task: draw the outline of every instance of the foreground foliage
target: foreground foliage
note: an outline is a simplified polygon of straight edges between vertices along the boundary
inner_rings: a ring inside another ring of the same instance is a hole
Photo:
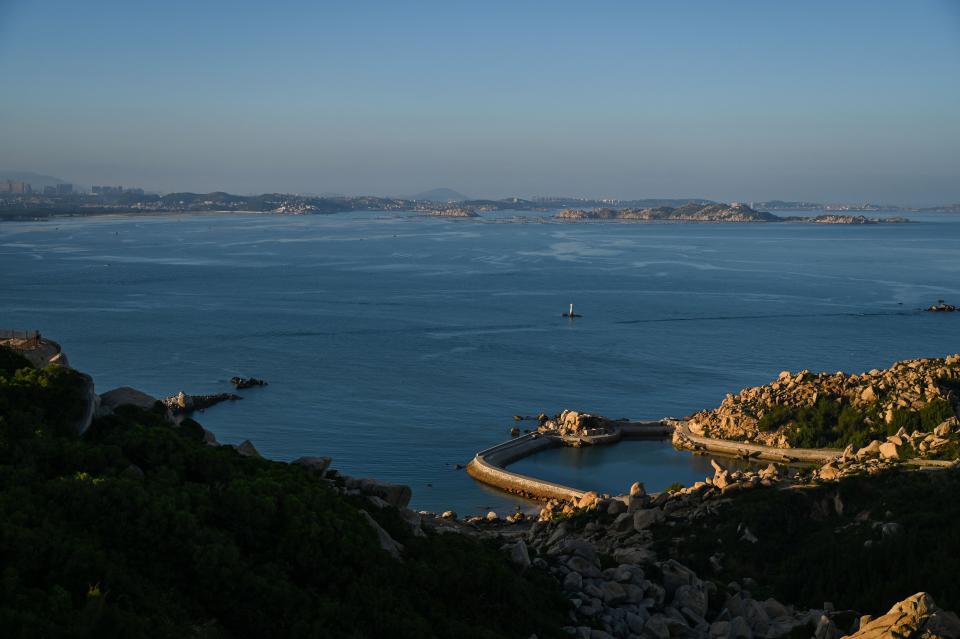
[[[960,606],[960,502],[954,497],[960,490],[960,470],[932,472],[891,472],[875,477],[852,477],[835,484],[791,490],[758,490],[740,494],[722,508],[719,514],[682,527],[660,526],[655,532],[657,546],[703,575],[712,575],[721,584],[744,577],[754,578],[766,590],[753,593],[758,600],[767,596],[809,607],[820,607],[828,600],[839,609],[853,609],[877,615],[884,613],[891,603],[920,591],[928,591],[943,608],[957,610]],[[708,557],[722,552],[722,573],[714,572]],[[755,543],[743,539],[746,528],[758,539]]]
[[[0,625],[4,637],[502,637],[553,636],[566,606],[555,585],[534,569],[520,576],[496,549],[456,534],[415,539],[391,512],[371,512],[407,547],[404,562],[396,562],[379,549],[374,533],[353,504],[297,466],[240,456],[229,447],[213,448],[203,445],[201,427],[188,419],[179,429],[164,423],[160,413],[128,408],[96,422],[82,440],[63,429],[78,413],[75,371],[55,368],[37,371],[0,351]]]
[[[864,407],[856,407],[841,398],[822,398],[813,406],[807,407],[775,406],[758,421],[758,429],[769,432],[786,425],[787,440],[792,448],[843,448],[850,444],[859,448],[876,439],[881,440],[896,433],[902,428],[908,432],[930,432],[939,424],[954,415],[954,409],[948,400],[934,399],[918,410],[899,409],[894,411],[890,422],[886,424],[880,413],[880,403]]]

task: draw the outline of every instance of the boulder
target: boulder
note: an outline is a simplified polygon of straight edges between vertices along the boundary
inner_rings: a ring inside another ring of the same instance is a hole
[[[617,498],[611,500],[607,507],[607,513],[610,515],[616,516],[626,512],[627,510],[627,504],[621,499]]]
[[[250,440],[245,440],[236,446],[237,453],[245,457],[255,457],[260,458],[261,456],[253,444]]]
[[[400,559],[403,546],[397,542],[364,510],[360,510],[359,513],[363,518],[375,531],[379,542],[380,548],[396,559]]]
[[[663,521],[664,517],[663,511],[659,508],[650,508],[635,512],[633,516],[633,526],[636,531],[642,531],[659,522]]]
[[[527,546],[522,539],[505,547],[507,551],[510,561],[522,569],[530,568],[531,562]]]
[[[660,566],[662,574],[662,584],[668,597],[674,596],[678,588],[685,585],[699,585],[700,581],[694,572],[674,559],[670,559],[662,563]]]
[[[888,441],[879,445],[879,454],[882,459],[899,459],[899,452],[896,444]]]
[[[596,505],[599,499],[599,495],[593,491],[589,491],[581,496],[577,502],[577,508],[589,508]]]
[[[568,569],[580,573],[583,577],[594,578],[598,578],[602,577],[602,574],[598,567],[592,562],[580,556],[574,556],[569,559],[566,564]]]
[[[423,521],[421,515],[413,510],[404,509],[399,511],[399,515],[409,527],[413,535],[416,537],[424,538],[426,535],[423,529]],[[370,499],[380,499],[375,497],[371,496]]]
[[[613,556],[614,560],[621,563],[639,565],[649,564],[656,561],[657,557],[656,553],[648,548],[640,547],[622,547],[614,549]]]
[[[876,440],[873,440],[866,446],[862,448],[857,452],[856,456],[858,460],[870,459],[879,456],[880,452],[880,442]]]
[[[937,425],[933,430],[933,434],[939,437],[946,437],[954,430],[958,429],[958,420],[955,416]]]
[[[833,481],[839,478],[840,474],[840,470],[831,461],[819,469],[819,475],[822,480],[827,481]]]
[[[581,574],[575,571],[570,571],[563,580],[563,590],[570,592],[578,592],[582,590],[583,586],[583,579]]]
[[[612,606],[622,603],[627,600],[627,593],[623,586],[619,583],[614,581],[604,581],[601,586],[602,598],[605,604]]]
[[[203,431],[203,438],[205,444],[211,446],[216,447],[220,446],[219,442],[218,442],[214,433],[204,428]]]
[[[644,627],[643,636],[649,639],[670,639],[670,632],[666,620],[663,615],[658,613],[650,617],[647,621]]]
[[[677,588],[673,597],[673,606],[684,614],[693,623],[703,620],[706,615],[708,607],[707,595],[703,588],[685,584]]]
[[[332,461],[330,457],[305,456],[299,458],[292,462],[294,464],[302,467],[314,474],[322,475],[329,467]]]
[[[147,410],[151,409],[157,403],[158,399],[143,392],[131,387],[120,387],[101,394],[100,399],[101,406],[113,410],[120,406],[130,405]]]
[[[368,478],[350,478],[345,481],[347,489],[354,489],[358,490],[365,495],[374,495],[381,498],[393,507],[398,509],[402,509],[406,508],[410,501],[412,494],[410,487],[398,484],[391,484],[374,479]]]

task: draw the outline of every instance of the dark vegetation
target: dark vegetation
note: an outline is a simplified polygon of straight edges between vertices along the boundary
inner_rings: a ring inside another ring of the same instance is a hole
[[[457,637],[474,638],[556,636],[566,605],[553,580],[534,568],[520,575],[495,547],[455,534],[416,539],[394,511],[370,511],[407,549],[400,563],[379,549],[374,532],[362,519],[357,506],[299,467],[256,458],[243,458],[230,448],[204,446],[201,426],[189,419],[177,428],[165,423],[160,408],[152,412],[126,407],[96,422],[82,439],[68,431],[79,410],[78,372],[55,367],[37,371],[13,353],[0,349],[0,634],[4,637]]]
[[[827,600],[839,609],[852,609],[876,615],[885,613],[892,602],[925,590],[945,609],[960,609],[960,502],[955,497],[960,489],[960,471],[927,472],[892,472],[873,477],[852,477],[835,484],[805,489],[749,491],[723,506],[718,516],[707,517],[682,527],[661,525],[654,530],[657,549],[670,554],[702,575],[712,575],[721,587],[733,579],[753,577],[765,590],[752,593],[759,600],[771,595],[780,601],[818,608]],[[723,553],[723,571],[719,575],[710,567],[709,556],[717,551]],[[741,523],[759,539],[755,545],[741,540]],[[882,532],[882,523],[893,524],[886,535]]]
[[[890,423],[885,422],[878,403],[862,408],[854,407],[841,398],[822,398],[813,407],[801,407],[775,406],[759,420],[760,431],[773,431],[785,425],[787,438],[791,446],[797,448],[843,448],[850,444],[860,448],[875,439],[882,439],[899,431],[901,427],[908,431],[930,432],[940,423],[954,415],[954,410],[949,401],[942,399],[933,400],[919,410],[896,410]]]

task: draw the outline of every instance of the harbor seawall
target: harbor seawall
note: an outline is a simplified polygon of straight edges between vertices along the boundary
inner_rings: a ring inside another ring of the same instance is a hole
[[[673,421],[673,443],[676,448],[735,457],[748,457],[754,459],[783,463],[811,463],[822,464],[834,460],[842,454],[841,450],[831,449],[779,448],[744,442],[711,438],[694,434],[690,429],[687,421]]]
[[[571,501],[579,498],[589,491],[539,479],[510,471],[506,468],[509,464],[546,449],[564,445],[564,441],[559,436],[543,433],[530,433],[478,452],[468,464],[466,470],[474,479],[505,491],[540,500],[556,498]],[[667,437],[673,433],[674,425],[661,421],[648,422],[626,422],[618,424],[615,433],[590,442],[597,444],[614,444],[622,438]]]
[[[555,498],[566,500],[579,499],[586,491],[512,472],[504,468],[509,464],[540,451],[562,445],[561,441],[553,436],[536,433],[531,433],[478,452],[468,464],[466,470],[474,479],[505,491],[540,500]]]

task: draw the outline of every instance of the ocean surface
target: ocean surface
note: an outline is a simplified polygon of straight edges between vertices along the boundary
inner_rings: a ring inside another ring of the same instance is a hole
[[[230,376],[253,374],[271,385],[241,392],[246,399],[200,412],[196,418],[227,444],[250,439],[264,456],[280,459],[329,454],[341,472],[410,484],[415,508],[469,513],[511,509],[522,501],[479,485],[457,467],[478,451],[507,438],[513,415],[576,409],[617,417],[682,416],[719,403],[727,392],[767,382],[784,369],[863,371],[913,357],[960,352],[960,314],[930,314],[918,310],[941,299],[960,303],[960,215],[892,213],[917,219],[917,224],[887,225],[556,223],[534,214],[492,213],[471,221],[377,212],[321,216],[225,215],[66,218],[36,223],[0,222],[0,328],[39,329],[62,344],[74,366],[93,375],[100,391],[127,384],[158,396],[231,391]],[[607,449],[553,450],[517,463],[518,469],[586,488],[624,493],[636,479],[652,490],[709,475],[707,460],[675,451],[666,442],[626,442]],[[572,321],[560,317],[572,301],[583,317]]]

